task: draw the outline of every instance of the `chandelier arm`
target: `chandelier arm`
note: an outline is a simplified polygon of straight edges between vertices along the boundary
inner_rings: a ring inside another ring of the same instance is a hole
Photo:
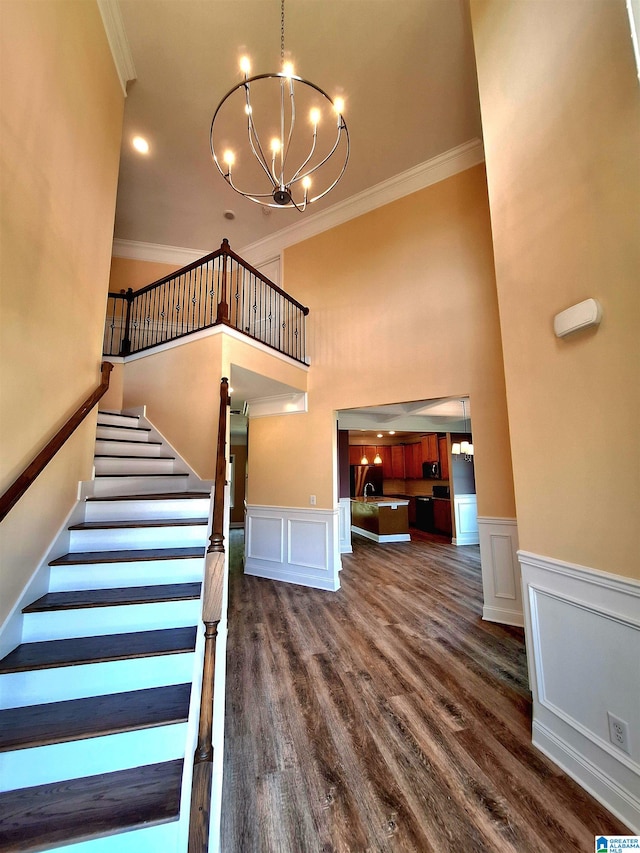
[[[293,80],[290,76],[289,81],[289,93],[291,114],[289,131],[286,145],[283,149],[282,166],[282,182],[284,185],[284,175],[285,165],[291,142],[294,130],[296,118],[295,103],[293,87]],[[281,108],[282,121],[284,124],[284,102]],[[283,132],[282,139],[284,144],[284,130]],[[290,185],[291,181],[287,183]]]
[[[338,127],[338,132],[336,140],[330,152],[326,155],[324,159],[314,166],[306,173],[298,176],[297,181],[311,175],[319,169],[330,159],[337,149],[342,137],[342,130],[346,130],[346,126],[342,121]],[[340,178],[346,167],[346,162],[340,174]],[[347,135],[347,160],[348,158],[348,133]],[[331,187],[335,186],[336,181]]]
[[[317,140],[317,126],[315,126],[314,129],[312,145],[309,155],[307,157],[294,174],[291,179],[290,184],[298,181],[299,177],[304,177],[304,175],[300,176],[300,174],[307,164],[311,159],[315,151]]]
[[[249,143],[252,151],[254,155],[271,181],[271,177],[255,125],[252,116],[252,108],[250,100],[250,91],[248,83],[244,84],[247,109],[247,127]]]

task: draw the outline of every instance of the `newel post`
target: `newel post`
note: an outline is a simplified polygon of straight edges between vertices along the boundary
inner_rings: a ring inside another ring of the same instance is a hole
[[[133,290],[130,286],[126,292],[125,297],[127,305],[126,311],[124,335],[122,341],[120,355],[125,356],[129,355],[131,351],[130,324],[131,320],[131,309],[133,301]]]
[[[227,279],[227,271],[228,255],[230,248],[227,238],[224,238],[220,248],[222,260],[220,299],[217,308],[217,323],[227,323],[229,319],[228,290]]]
[[[214,496],[212,531],[207,552],[224,552],[224,489],[226,482],[226,456],[225,451],[227,414],[229,403],[229,385],[227,377],[222,377],[220,391],[220,408],[219,413]]]

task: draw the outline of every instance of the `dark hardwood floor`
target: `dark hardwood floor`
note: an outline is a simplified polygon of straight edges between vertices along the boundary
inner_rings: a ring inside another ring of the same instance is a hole
[[[335,594],[245,576],[241,570],[242,531],[232,531],[225,756],[221,853],[363,853],[367,851],[444,851],[448,853],[555,853],[564,851],[592,853],[595,834],[627,833],[625,827],[532,746],[530,740],[531,706],[522,630],[483,622],[479,548],[439,544],[417,534],[411,543],[377,545],[354,535],[354,554],[343,556],[342,589]]]

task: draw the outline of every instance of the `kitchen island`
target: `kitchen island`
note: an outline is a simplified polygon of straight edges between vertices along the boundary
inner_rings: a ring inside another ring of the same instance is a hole
[[[410,541],[408,514],[409,499],[404,499],[392,497],[359,497],[351,499],[351,529],[353,533],[361,535],[380,543]]]

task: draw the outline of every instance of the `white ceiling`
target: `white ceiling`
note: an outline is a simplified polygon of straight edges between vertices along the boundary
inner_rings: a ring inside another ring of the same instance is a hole
[[[305,218],[482,135],[469,17],[465,0],[286,0],[285,47],[297,74],[319,85],[332,96],[339,93],[345,96],[345,114],[351,141],[351,158],[344,178],[327,197],[301,214],[294,210],[275,210],[265,217],[261,207],[232,192],[216,170],[209,151],[209,127],[214,110],[225,93],[241,79],[237,61],[244,52],[252,57],[252,74],[280,70],[280,0],[118,0],[136,72],[136,80],[128,84],[114,236],[119,239],[210,251],[226,236],[238,250]],[[131,138],[138,133],[148,139],[151,153],[143,157],[131,148]],[[229,222],[222,214],[233,209],[237,217]]]

